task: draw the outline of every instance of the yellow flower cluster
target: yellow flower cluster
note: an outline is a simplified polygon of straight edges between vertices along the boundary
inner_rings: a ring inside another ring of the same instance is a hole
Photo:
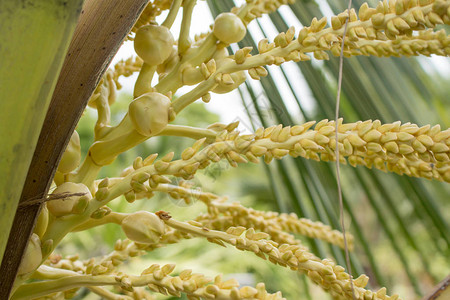
[[[271,44],[264,40],[260,41],[258,48],[260,53],[270,52],[275,58],[274,64],[279,64],[282,58],[286,60],[308,60],[304,53],[313,52],[316,59],[328,59],[328,54],[323,51],[328,50],[335,56],[339,56],[342,40],[343,26],[347,17],[349,17],[347,37],[344,46],[344,55],[348,57],[355,55],[393,56],[404,55],[408,56],[421,54],[426,55],[434,54],[446,56],[450,54],[448,46],[450,38],[443,29],[435,33],[425,28],[433,29],[437,24],[450,23],[447,10],[449,6],[448,1],[439,0],[437,1],[401,1],[379,2],[377,8],[370,8],[365,2],[359,10],[359,19],[354,9],[342,13],[331,18],[331,27],[325,28],[328,20],[324,17],[318,21],[315,17],[310,26],[302,28],[297,39],[293,41],[293,27],[285,33],[280,33]],[[419,35],[412,35],[413,31],[418,31]]]
[[[166,224],[181,231],[206,238],[210,241],[218,244],[225,243],[233,245],[240,250],[253,252],[258,256],[271,262],[305,274],[314,282],[330,293],[334,297],[338,299],[352,299],[352,290],[350,282],[350,275],[346,273],[344,268],[327,259],[320,260],[305,247],[300,245],[279,244],[272,240],[268,239],[269,235],[263,232],[257,232],[253,229],[246,229],[242,227],[230,227],[226,233],[221,231],[210,230],[206,228],[174,220],[167,216],[164,220]],[[389,300],[399,299],[398,295],[387,296],[385,287],[376,292],[364,289],[369,279],[366,275],[362,275],[353,281],[354,291],[356,299],[391,299]]]
[[[369,8],[367,4],[363,4],[359,11],[359,19],[354,9],[331,18],[331,27],[326,28],[328,20],[324,17],[318,21],[315,17],[309,27],[302,27],[296,39],[294,27],[277,35],[271,44],[266,38],[258,43],[259,54],[250,55],[252,48],[248,47],[238,50],[233,57],[221,58],[220,65],[212,53],[203,57],[203,61],[179,62],[179,67],[175,68],[154,87],[161,93],[173,92],[180,87],[183,82],[182,73],[183,67],[192,70],[188,74],[195,74],[195,83],[201,83],[190,92],[183,95],[173,102],[173,108],[177,113],[191,103],[201,98],[207,103],[210,98],[209,92],[214,90],[217,86],[228,86],[227,92],[237,87],[240,83],[238,74],[246,70],[253,79],[257,80],[268,74],[263,65],[280,65],[287,61],[305,61],[311,58],[305,53],[313,53],[316,59],[329,59],[328,51],[336,56],[340,55],[345,20],[349,16],[348,31],[344,46],[344,56],[349,57],[356,55],[395,56],[429,55],[434,54],[446,56],[450,54],[449,42],[450,38],[443,29],[434,33],[431,29],[442,23],[449,24],[448,8],[449,4],[447,0],[427,1],[401,1],[379,2],[377,8]],[[253,2],[235,11],[241,18],[247,14]],[[262,5],[281,4],[285,1],[256,1]],[[203,68],[199,67],[202,63],[206,66],[215,66],[202,73]],[[211,41],[207,35],[203,42]]]
[[[155,21],[155,18],[160,15],[162,11],[169,9],[173,1],[174,0],[155,0],[149,2],[139,17],[132,29],[130,33],[127,37],[128,40],[133,40],[134,37],[130,34],[135,32],[141,27],[147,25]]]
[[[208,215],[201,216],[195,220],[207,221],[211,224],[219,224],[221,225],[212,227],[218,230],[226,230],[232,226],[242,226],[246,228],[253,228],[262,232],[268,233],[273,241],[292,244],[297,244],[300,242],[294,240],[293,236],[285,233],[290,232],[312,238],[316,238],[324,241],[328,243],[337,245],[344,249],[344,242],[342,233],[320,222],[314,222],[308,219],[300,218],[294,213],[288,214],[282,213],[257,211],[251,208],[247,208],[236,202],[231,204],[225,203],[215,202],[210,203]],[[353,237],[347,234],[348,245],[350,249],[353,247]],[[224,215],[219,218],[219,214]]]
[[[295,0],[247,0],[245,4],[240,7],[234,7],[230,12],[237,14],[242,20],[246,24],[250,23],[253,19],[261,17],[263,14],[267,14],[276,11],[281,5],[291,4],[295,2]]]
[[[279,159],[289,154],[294,157],[300,156],[310,159],[327,161],[335,160],[334,150],[336,146],[334,131],[334,121],[322,120],[315,126],[314,130],[310,129],[316,122],[310,122],[300,125],[283,127],[280,125],[267,128],[259,128],[254,134],[242,135],[232,127],[217,134],[216,141],[201,149],[207,138],[199,139],[192,147],[183,150],[180,160],[172,161],[173,154],[169,154],[155,162],[156,157],[152,155],[151,159],[144,160],[140,166],[123,178],[121,194],[132,191],[141,192],[148,190],[144,183],[152,177],[152,186],[169,182],[161,175],[173,175],[187,179],[191,178],[198,169],[204,168],[212,162],[217,162],[225,158],[232,166],[249,161],[257,163],[262,155],[267,164],[274,158]],[[415,124],[395,122],[390,124],[383,124],[379,121],[368,121],[343,124],[340,118],[338,128],[338,145],[340,149],[340,162],[346,163],[345,157],[352,166],[361,165],[416,177],[421,177],[450,182],[450,167],[449,163],[450,145],[450,129],[441,131],[439,124],[433,127],[429,125],[419,127]]]
[[[181,110],[198,99],[209,102],[211,93],[228,93],[246,80],[245,71],[255,80],[268,75],[265,65],[280,65],[287,61],[309,60],[307,53],[313,53],[316,59],[329,59],[329,53],[339,56],[347,17],[349,22],[343,51],[345,56],[364,55],[383,56],[450,55],[450,38],[444,30],[432,31],[438,24],[450,24],[450,2],[446,0],[403,0],[379,2],[374,9],[363,3],[358,13],[352,9],[331,18],[331,26],[327,28],[327,18],[314,19],[296,35],[293,27],[275,37],[273,43],[264,38],[258,44],[258,54],[252,55],[250,46],[240,49],[230,56],[225,47],[245,37],[247,23],[263,14],[274,11],[292,0],[247,0],[245,4],[217,17],[209,33],[198,35],[191,43],[189,29],[196,0],[155,0],[148,4],[132,31],[138,57],[119,62],[104,75],[88,104],[98,111],[94,142],[80,168],[81,150],[78,137],[75,133],[58,169],[55,179],[56,194],[69,191],[74,194],[69,199],[54,198],[43,210],[22,268],[14,299],[26,299],[40,297],[72,297],[82,285],[106,299],[154,299],[147,290],[179,297],[182,292],[190,299],[283,299],[281,293],[269,294],[262,283],[253,287],[240,287],[235,280],[223,281],[220,275],[213,280],[189,270],[181,271],[178,276],[170,276],[176,265],[152,265],[139,276],[124,275],[118,267],[128,259],[181,240],[199,236],[222,246],[229,244],[277,264],[305,274],[312,280],[337,299],[397,299],[399,296],[387,296],[384,287],[375,293],[364,288],[369,279],[364,274],[353,281],[343,268],[330,260],[315,257],[293,234],[316,238],[345,248],[343,235],[329,226],[288,214],[257,211],[235,203],[228,203],[224,197],[194,189],[188,180],[173,186],[170,176],[191,180],[198,170],[225,159],[234,167],[241,163],[259,163],[262,157],[266,163],[288,156],[326,161],[336,160],[335,151],[338,146],[340,162],[413,176],[450,182],[450,129],[396,122],[387,124],[370,120],[344,124],[341,118],[338,122],[336,139],[334,121],[325,120],[292,126],[279,125],[256,130],[253,134],[241,134],[236,130],[238,123],[212,125],[205,129],[170,124]],[[50,254],[66,234],[87,229],[108,223],[118,224],[129,239],[117,242],[112,252],[100,258],[82,261],[76,256],[64,258]],[[128,214],[114,212],[106,205],[123,194],[128,202],[152,197],[157,191],[189,203],[194,197],[205,203],[208,212],[184,223],[173,220],[167,213],[142,211]],[[140,157],[117,178],[96,180],[102,167],[113,162],[118,155],[156,135],[189,137],[198,141],[180,153],[180,160],[171,152],[158,159],[155,152],[144,159]],[[110,106],[115,102],[121,76],[127,77],[138,71],[139,76],[135,86],[134,97],[125,116],[117,126],[111,126]],[[183,16],[179,39],[175,41],[169,29],[183,4]],[[190,91],[173,100],[171,95],[184,85],[198,85]],[[159,26],[154,20],[161,12],[170,8],[167,19]],[[151,82],[155,73],[159,73],[158,83],[152,87]],[[115,286],[120,296],[101,286]],[[38,281],[24,283],[29,277]],[[348,247],[354,246],[350,235]]]
[[[281,214],[273,212],[264,212],[244,207],[239,202],[230,203],[226,203],[227,198],[218,196],[212,193],[204,192],[200,190],[192,189],[192,185],[187,181],[181,181],[180,185],[164,184],[160,184],[154,188],[146,186],[148,190],[163,192],[168,194],[175,199],[183,199],[187,205],[195,198],[200,200],[206,204],[208,209],[208,213],[198,216],[194,222],[199,222],[209,228],[226,231],[229,227],[236,226],[242,226],[246,228],[253,228],[262,232],[268,233],[274,241],[281,243],[296,244],[300,243],[289,232],[305,236],[322,240],[328,243],[337,245],[344,249],[344,243],[342,233],[320,222],[312,222],[310,219],[300,218],[294,213],[288,214]],[[353,236],[347,235],[348,247],[353,248]]]
[[[122,60],[115,64],[112,76],[113,79],[116,84],[117,89],[120,90],[122,87],[118,80],[120,76],[127,77],[128,77],[139,71],[141,69],[143,62],[138,56],[134,57],[131,57],[125,60]]]
[[[223,281],[221,275],[217,275],[214,279],[209,278],[201,274],[194,273],[189,269],[181,270],[177,276],[169,276],[175,270],[175,264],[169,264],[162,266],[155,264],[144,270],[140,276],[124,275],[120,273],[116,275],[109,275],[107,271],[97,274],[87,275],[84,271],[84,267],[76,267],[75,264],[84,264],[77,260],[77,256],[63,261],[54,262],[62,269],[58,269],[54,267],[44,266],[37,272],[41,279],[47,276],[57,276],[54,280],[50,280],[46,282],[40,281],[23,285],[18,289],[15,299],[24,299],[21,295],[26,294],[27,290],[33,289],[36,295],[44,294],[49,291],[61,290],[66,291],[70,291],[73,295],[81,284],[88,282],[86,286],[107,285],[112,285],[117,286],[124,291],[131,292],[133,296],[146,297],[152,297],[145,290],[139,290],[136,294],[135,289],[146,286],[150,291],[173,296],[180,297],[181,293],[185,293],[189,299],[233,299],[237,300],[242,299],[276,300],[286,299],[281,296],[281,291],[271,295],[267,292],[263,283],[256,284],[256,288],[248,286],[239,287],[239,283],[234,279]],[[104,289],[98,290],[94,288],[93,292],[114,295],[116,295]],[[146,299],[144,298],[129,297],[124,299]]]

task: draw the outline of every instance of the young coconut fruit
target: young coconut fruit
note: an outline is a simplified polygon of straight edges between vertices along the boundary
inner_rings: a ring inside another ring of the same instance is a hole
[[[170,31],[167,27],[163,26],[151,25],[146,25],[139,28],[136,34],[134,41],[134,47],[136,52],[140,58],[142,58],[145,63],[149,65],[156,66],[164,62],[171,55],[174,42],[174,39]]]
[[[72,196],[65,198],[56,200],[52,200],[47,202],[47,207],[50,213],[58,217],[66,215],[71,213],[74,206],[81,200],[91,200],[92,196],[87,186],[81,183],[65,182],[57,187],[52,194],[55,195],[65,193],[82,193],[85,195],[76,196]],[[85,197],[82,199],[80,198]]]
[[[137,132],[144,136],[151,136],[160,133],[167,125],[169,121],[169,117],[171,106],[171,102],[169,98],[157,92],[151,92],[142,95],[131,102],[129,106],[129,116]]]
[[[18,270],[18,275],[23,275],[32,272],[39,267],[43,259],[42,255],[41,242],[39,237],[37,234],[33,233],[28,244],[23,258]]]
[[[81,158],[81,152],[80,139],[78,134],[76,130],[74,130],[66,149],[61,158],[57,171],[63,174],[68,173],[72,171],[77,168],[80,162]]]
[[[236,15],[232,13],[220,13],[216,18],[214,22],[213,30],[213,34],[222,42],[227,44],[236,43],[242,40],[246,33],[246,28],[244,24],[240,18]]]
[[[165,232],[165,224],[158,216],[153,213],[146,211],[139,211],[125,217],[122,221],[121,225],[122,229],[127,237],[131,240],[136,242],[146,244],[150,244],[157,243]]]

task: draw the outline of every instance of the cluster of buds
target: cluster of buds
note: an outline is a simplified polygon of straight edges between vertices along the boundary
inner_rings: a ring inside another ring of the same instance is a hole
[[[44,279],[53,280],[50,269],[61,278],[68,277],[75,288],[65,288],[61,280],[50,281],[52,297],[72,297],[87,279],[97,285],[88,288],[104,298],[118,299],[116,294],[100,287],[104,285],[117,286],[124,299],[152,299],[143,286],[154,292],[179,297],[183,292],[191,299],[283,299],[281,293],[269,294],[262,283],[253,287],[242,287],[234,280],[222,281],[221,275],[212,280],[189,270],[181,271],[178,276],[170,276],[176,265],[152,265],[139,276],[124,275],[117,268],[126,260],[163,246],[198,236],[222,246],[229,244],[277,264],[305,274],[336,299],[397,299],[399,296],[387,296],[384,287],[376,292],[364,289],[369,279],[363,274],[352,282],[351,276],[331,260],[318,258],[298,241],[293,234],[316,238],[345,248],[343,235],[325,224],[299,218],[295,215],[256,211],[236,203],[226,203],[226,198],[196,190],[186,180],[174,186],[168,176],[192,179],[198,170],[225,158],[233,167],[249,161],[257,164],[262,157],[267,164],[286,155],[324,161],[336,160],[411,176],[450,182],[450,129],[396,122],[388,124],[370,120],[344,124],[341,118],[336,126],[334,121],[322,120],[312,129],[314,122],[293,126],[260,128],[253,134],[241,134],[235,130],[239,123],[213,124],[205,130],[169,124],[183,108],[199,98],[208,103],[211,99],[210,92],[227,93],[235,89],[246,80],[245,70],[255,81],[269,74],[264,65],[280,65],[287,61],[305,61],[311,58],[305,53],[312,53],[316,59],[328,59],[330,54],[340,56],[345,24],[349,19],[343,52],[345,56],[364,55],[383,56],[450,55],[450,38],[444,30],[432,31],[438,24],[450,24],[450,3],[445,0],[403,0],[379,2],[375,9],[364,3],[357,14],[354,8],[331,18],[331,27],[327,27],[327,18],[314,19],[296,35],[293,27],[277,35],[272,43],[263,38],[258,44],[258,54],[252,56],[250,46],[237,50],[234,55],[229,56],[225,46],[241,41],[251,20],[293,1],[287,0],[247,0],[243,6],[217,16],[209,33],[197,36],[193,44],[189,39],[189,27],[195,0],[154,0],[147,6],[132,31],[135,49],[139,57],[120,62],[105,74],[88,104],[99,112],[94,141],[82,166],[75,172],[80,162],[80,146],[78,134],[74,133],[62,158],[55,179],[57,187],[51,200],[42,211],[19,271],[20,276],[28,277],[45,259],[45,264],[33,276],[41,281],[23,284],[18,290],[18,295],[32,296],[36,286],[43,296],[47,283]],[[54,255],[47,257],[63,233],[82,230],[107,223],[118,223],[128,239],[116,243],[114,251],[98,260],[81,261],[77,256],[63,258]],[[175,221],[166,213],[141,211],[130,214],[113,213],[105,204],[123,194],[129,203],[138,199],[152,197],[154,192],[162,192],[189,203],[193,196],[206,204],[209,212],[185,223]],[[112,163],[118,155],[151,137],[164,134],[187,136],[198,140],[183,151],[180,159],[174,160],[174,151],[158,159],[154,153],[144,159],[138,156],[131,167],[124,170],[119,178],[94,181],[102,166]],[[127,114],[117,126],[110,126],[110,107],[116,99],[116,90],[122,88],[118,80],[121,75],[127,77],[140,70]],[[183,8],[182,26],[178,42],[173,38],[170,28],[181,4]],[[171,96],[183,85],[198,85],[175,100]],[[169,14],[161,27],[154,21],[161,11],[171,8]],[[154,72],[159,73],[159,83],[151,87]],[[341,157],[334,155],[337,146]]]
[[[296,0],[247,0],[245,4],[240,7],[235,7],[230,11],[240,16],[242,20],[246,25],[256,18],[260,17],[264,14],[267,14],[276,11],[280,6],[294,3]]]
[[[360,7],[359,17],[353,9],[340,14],[331,18],[331,28],[325,28],[327,23],[326,18],[314,19],[309,27],[305,27],[300,31],[297,41],[302,45],[296,49],[302,52],[314,52],[316,59],[325,59],[329,57],[322,51],[329,50],[334,56],[339,56],[342,37],[343,26],[347,18],[349,18],[347,38],[345,42],[344,55],[348,57],[355,55],[396,56],[403,55],[409,56],[421,54],[426,55],[435,54],[449,56],[448,49],[449,38],[443,30],[436,33],[429,31],[422,32],[425,28],[433,29],[436,25],[450,22],[447,14],[448,2],[442,1],[423,1],[419,3],[415,1],[391,1],[389,2],[379,2],[377,8],[371,8],[365,3]],[[413,30],[421,33],[417,36],[412,34]]]
[[[300,218],[294,213],[288,214],[282,213],[257,211],[251,208],[247,208],[236,202],[231,204],[215,201],[208,204],[208,208],[209,214],[198,217],[196,220],[206,224],[212,225],[212,228],[219,230],[226,230],[232,226],[242,226],[246,228],[252,228],[269,234],[271,239],[279,243],[298,244],[299,242],[292,237],[288,232],[322,240],[328,243],[337,245],[344,249],[344,241],[342,233],[320,222],[314,222],[308,219]],[[353,236],[347,235],[349,249],[353,247]]]
[[[155,21],[155,18],[160,15],[162,11],[167,10],[169,9],[171,4],[174,0],[156,0],[148,3],[133,27],[130,33],[127,37],[128,40],[133,40],[133,36],[130,34],[135,33],[136,33],[138,29]]]
[[[239,284],[234,278],[223,282],[221,275],[216,276],[213,280],[201,274],[195,273],[188,269],[181,271],[178,276],[169,276],[176,266],[172,264],[161,266],[155,264],[143,271],[142,275],[154,277],[152,282],[147,285],[151,291],[173,296],[180,297],[182,293],[188,294],[189,299],[253,299],[279,300],[284,299],[279,291],[274,294],[270,294],[266,291],[264,283],[260,283],[254,288],[247,286],[239,288]]]
[[[122,85],[120,84],[118,79],[122,76],[124,77],[128,77],[139,71],[141,69],[143,62],[138,56],[134,57],[131,57],[125,60],[120,61],[114,65],[114,69],[112,73],[112,77],[115,83],[118,90],[122,89]]]
[[[305,53],[313,53],[316,59],[329,59],[328,50],[335,56],[340,55],[342,41],[343,27],[345,20],[349,18],[347,37],[344,46],[344,55],[348,57],[356,55],[397,56],[429,55],[434,54],[446,56],[450,54],[449,37],[444,30],[434,32],[426,29],[431,29],[440,24],[449,24],[450,21],[447,10],[449,6],[448,2],[440,0],[438,1],[391,1],[387,4],[379,1],[377,8],[369,8],[366,2],[359,9],[359,19],[354,9],[342,13],[331,18],[331,27],[325,28],[328,22],[325,17],[319,20],[314,18],[310,26],[302,28],[298,35],[297,39],[294,39],[294,28],[292,27],[285,33],[283,32],[276,36],[273,43],[269,43],[267,39],[261,40],[258,44],[259,54],[254,56],[248,55],[243,56],[236,52],[235,58],[237,66],[229,67],[234,70],[248,70],[251,77],[258,80],[262,75],[257,73],[256,68],[271,64],[280,65],[286,61],[305,61],[311,58]],[[413,31],[418,31],[419,35],[412,35]],[[264,75],[264,70],[260,70]]]
[[[192,178],[198,169],[203,169],[211,163],[226,159],[234,168],[240,163],[252,162],[259,163],[259,157],[264,157],[264,162],[269,163],[274,159],[280,159],[287,155],[295,157],[299,156],[314,160],[331,161],[335,160],[335,149],[336,145],[334,121],[322,120],[311,130],[315,122],[309,122],[302,125],[284,127],[280,125],[267,128],[260,128],[253,134],[241,135],[236,130],[237,122],[229,125],[215,124],[209,128],[217,130],[216,141],[202,148],[207,138],[198,139],[192,146],[187,148],[182,152],[180,160],[173,160],[174,154],[170,153],[155,162],[156,155],[151,156],[143,161],[139,160],[142,166],[138,169],[130,172],[122,179],[124,189],[119,192],[128,195],[133,199],[131,192],[150,192],[159,185],[171,182],[164,175],[172,175],[186,179]],[[388,124],[382,124],[377,120],[343,124],[340,118],[338,126],[338,145],[340,152],[340,162],[346,163],[345,157],[352,166],[362,165],[370,168],[374,167],[378,169],[416,177],[421,177],[450,182],[450,169],[448,164],[450,152],[450,129],[441,131],[439,125],[432,127],[428,125],[420,127],[414,124],[396,122]],[[149,180],[149,186],[144,185],[145,180]]]
[[[165,219],[166,224],[181,231],[185,231],[195,235],[205,237],[208,241],[220,244],[226,243],[234,246],[239,250],[252,252],[259,257],[266,259],[275,264],[306,274],[312,281],[320,286],[334,297],[345,299],[352,299],[354,293],[356,299],[377,299],[394,300],[399,299],[398,295],[387,296],[385,287],[376,292],[373,292],[364,288],[368,283],[369,278],[365,275],[362,275],[353,281],[353,291],[350,283],[351,277],[346,273],[344,268],[336,264],[331,260],[318,258],[305,247],[301,245],[280,244],[274,241],[269,239],[269,234],[262,232],[255,232],[253,228],[248,229],[241,227],[231,227],[225,232],[212,230],[193,224],[180,222],[172,219]]]
[[[343,124],[340,118],[338,126],[338,145],[340,152],[340,161],[346,163],[344,156],[352,166],[362,165],[416,177],[421,177],[450,182],[450,169],[448,165],[450,150],[450,129],[441,131],[439,124],[433,127],[427,125],[420,127],[414,124],[397,122],[384,124],[377,120]],[[285,127],[279,125],[266,128],[260,128],[252,135],[239,135],[235,132],[219,134],[216,143],[209,146],[210,152],[214,151],[217,156],[222,155],[235,163],[247,161],[258,161],[257,157],[263,156],[267,164],[274,158],[279,159],[289,154],[294,157],[300,156],[310,159],[328,161],[335,160],[334,150],[336,146],[335,132],[335,122],[326,120],[318,122],[313,131],[310,129],[316,122],[309,122],[302,125],[289,126]],[[244,154],[245,158],[236,154]],[[209,157],[214,157],[210,153]]]

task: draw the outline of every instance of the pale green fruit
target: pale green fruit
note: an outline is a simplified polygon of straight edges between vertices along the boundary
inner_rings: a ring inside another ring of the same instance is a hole
[[[216,37],[221,41],[228,44],[240,42],[244,37],[246,33],[246,28],[244,24],[240,18],[236,15],[232,13],[220,13],[216,18],[214,23],[213,32]]]
[[[64,153],[63,154],[57,169],[60,172],[64,174],[72,171],[77,168],[80,162],[81,158],[81,152],[80,139],[78,134],[75,129]]]
[[[79,183],[65,182],[59,186],[53,191],[53,195],[65,193],[84,193],[84,196],[75,196],[67,197],[62,199],[47,201],[47,207],[50,212],[57,217],[66,215],[71,213],[73,208],[81,197],[87,197],[89,200],[93,198],[87,186],[83,184]]]
[[[139,243],[148,244],[152,244],[158,242],[165,231],[165,225],[163,221],[156,215],[147,211],[139,211],[128,216],[123,219],[121,225],[122,229],[127,237],[131,240]]]
[[[161,132],[167,125],[169,121],[169,111],[171,104],[171,102],[169,98],[159,93],[154,92],[150,92],[139,97],[132,101],[129,106],[129,116],[137,132],[142,135],[147,136],[155,135]]]
[[[150,25],[146,25],[139,28],[136,34],[134,41],[134,47],[136,52],[141,59],[147,64],[155,66],[162,63],[171,55],[172,51],[172,47],[174,43],[174,39],[170,31],[167,27],[162,26]]]
[[[43,257],[42,258],[41,242],[39,237],[37,234],[33,233],[28,244],[23,258],[18,270],[18,275],[21,275],[29,273],[37,269],[40,265],[42,261]]]

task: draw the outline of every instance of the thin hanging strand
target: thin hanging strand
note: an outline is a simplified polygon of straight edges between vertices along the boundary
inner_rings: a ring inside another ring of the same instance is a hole
[[[343,236],[346,262],[346,266],[350,277],[350,282],[353,300],[356,300],[355,292],[354,290],[350,260],[344,220],[344,212],[342,194],[341,188],[340,171],[339,153],[338,140],[338,123],[340,102],[340,98],[342,82],[343,72],[343,56],[345,36],[346,36],[352,2],[352,0],[349,0],[347,12],[348,14],[345,23],[342,41],[339,62],[338,85],[336,102],[335,119],[335,133],[336,145],[335,149],[336,161],[336,176],[338,192],[340,214],[340,218]]]

